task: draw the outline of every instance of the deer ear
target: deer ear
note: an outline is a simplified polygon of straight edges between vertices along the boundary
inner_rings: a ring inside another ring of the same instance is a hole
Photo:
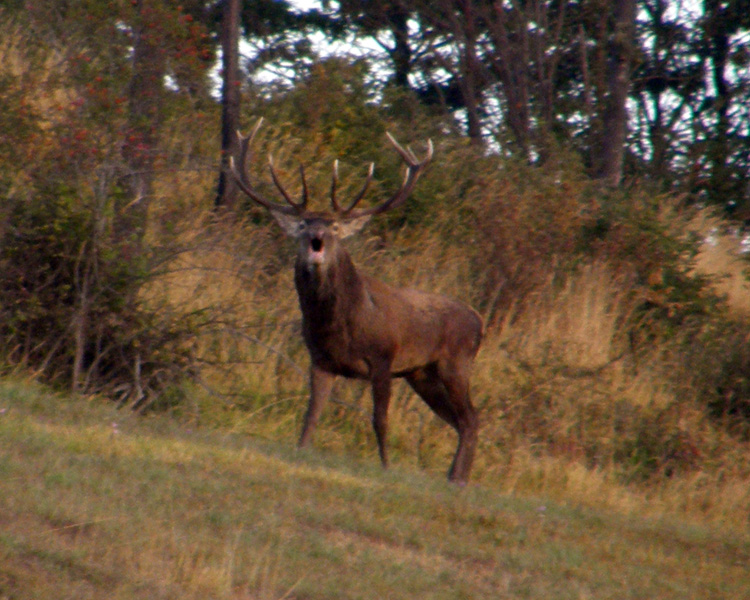
[[[269,211],[283,231],[290,237],[298,237],[302,230],[301,225],[304,221],[299,217],[294,215],[290,215],[280,211],[271,210]]]
[[[366,215],[344,220],[339,222],[339,232],[338,237],[342,239],[357,233],[365,226],[370,219],[372,215]]]

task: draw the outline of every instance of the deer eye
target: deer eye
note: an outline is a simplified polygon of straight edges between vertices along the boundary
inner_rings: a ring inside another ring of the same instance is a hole
[[[299,232],[303,232],[307,229],[307,225],[305,221],[300,221],[298,224],[298,230]]]
[[[336,222],[335,222],[331,224],[330,228],[331,232],[335,235],[338,235],[340,231],[340,227],[338,223]]]

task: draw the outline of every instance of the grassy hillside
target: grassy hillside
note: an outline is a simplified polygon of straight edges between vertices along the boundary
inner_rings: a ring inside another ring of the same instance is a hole
[[[99,400],[56,396],[32,384],[0,383],[0,598],[311,598],[697,598],[741,598],[750,596],[750,531],[737,527],[731,532],[684,518],[646,518],[636,510],[606,510],[561,503],[534,494],[509,494],[487,483],[459,489],[404,464],[385,474],[373,462],[332,456],[327,453],[295,453],[288,441],[268,443],[243,435],[191,427],[161,416],[139,418]]]
[[[452,216],[462,206],[438,214],[433,225],[388,231],[386,243],[376,229],[349,243],[354,259],[364,270],[394,284],[451,294],[482,309],[489,325],[472,376],[472,395],[481,415],[480,441],[472,480],[511,493],[540,494],[575,503],[646,512],[652,517],[679,514],[724,526],[744,527],[750,502],[750,460],[748,437],[731,429],[742,422],[735,409],[723,419],[706,408],[719,391],[742,409],[746,325],[727,322],[728,334],[719,332],[714,321],[679,314],[692,310],[673,285],[648,288],[614,260],[595,259],[566,270],[546,272],[540,259],[530,293],[492,318],[492,300],[483,303],[477,297],[484,289],[473,266],[480,242],[457,244]],[[166,407],[189,421],[275,441],[295,439],[308,390],[307,355],[300,338],[300,316],[292,278],[292,249],[270,222],[213,229],[207,237],[199,224],[185,228],[196,249],[181,253],[145,292],[148,301],[175,314],[212,314],[223,325],[197,335],[190,350],[200,361],[200,383],[170,390],[155,399],[157,409]],[[396,381],[390,413],[390,443],[395,464],[443,476],[457,444],[453,430],[441,423],[402,381]],[[366,383],[340,380],[316,434],[316,447],[344,457],[374,460],[375,446],[370,422],[371,400]],[[704,245],[695,266],[710,275],[719,263],[727,270],[722,280],[737,315],[745,314],[748,306],[742,262],[731,252],[730,238],[720,237],[716,246]],[[709,231],[713,223],[675,220],[671,227]],[[681,330],[669,320],[672,313],[685,324]]]

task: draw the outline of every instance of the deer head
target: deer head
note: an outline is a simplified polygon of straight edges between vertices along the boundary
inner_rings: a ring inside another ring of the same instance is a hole
[[[338,160],[334,162],[330,191],[331,212],[308,211],[308,189],[304,168],[300,165],[300,174],[302,185],[302,196],[299,202],[294,201],[281,182],[276,171],[272,156],[268,160],[271,178],[286,204],[281,204],[267,200],[249,181],[246,168],[250,146],[262,123],[261,117],[249,136],[244,136],[238,132],[240,147],[239,166],[231,157],[229,166],[241,190],[254,201],[268,210],[286,234],[300,241],[298,259],[311,267],[322,267],[330,263],[340,250],[339,241],[360,231],[372,216],[383,213],[399,206],[407,199],[418,179],[433,156],[433,144],[429,139],[426,156],[420,161],[409,148],[404,148],[387,132],[387,137],[406,164],[404,179],[399,189],[389,198],[378,205],[367,208],[356,208],[366,194],[374,174],[374,163],[370,164],[362,189],[346,207],[342,207],[337,197],[338,179]]]

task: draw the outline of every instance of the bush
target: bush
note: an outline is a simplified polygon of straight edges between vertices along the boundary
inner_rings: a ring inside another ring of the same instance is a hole
[[[84,392],[106,391],[130,402],[141,402],[150,394],[165,387],[178,375],[185,375],[189,359],[182,347],[194,324],[182,317],[173,320],[156,307],[144,305],[139,295],[141,288],[153,275],[153,265],[158,262],[154,250],[143,247],[135,234],[122,237],[113,208],[119,189],[114,180],[104,187],[107,194],[99,197],[66,178],[64,170],[56,180],[46,177],[28,189],[24,197],[13,196],[5,199],[5,222],[0,240],[0,329],[8,363],[27,365],[49,381]]]
[[[716,422],[744,441],[750,440],[750,325],[747,321],[734,319],[715,319],[710,321],[684,328],[674,348],[680,363],[675,383],[680,392],[695,398]]]

